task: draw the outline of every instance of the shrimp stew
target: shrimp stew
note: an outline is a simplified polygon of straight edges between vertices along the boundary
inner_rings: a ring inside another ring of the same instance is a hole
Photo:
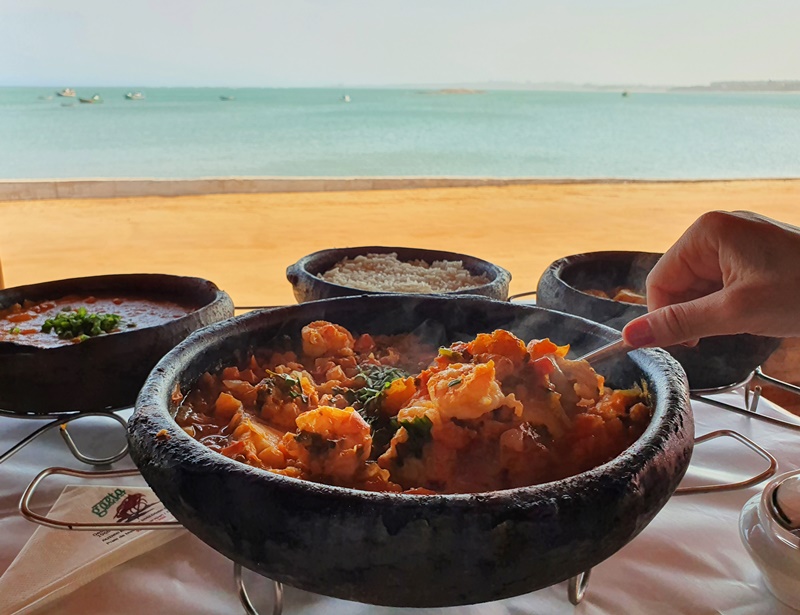
[[[587,362],[566,359],[569,346],[558,346],[547,339],[524,342],[506,330],[497,330],[438,350],[410,335],[392,336],[355,335],[337,324],[316,320],[301,329],[302,347],[257,351],[240,364],[202,375],[187,394],[175,390],[176,421],[188,434],[215,451],[240,462],[287,476],[357,489],[422,494],[483,492],[537,484],[571,476],[611,460],[637,439],[650,422],[651,410],[646,389],[611,390]]]

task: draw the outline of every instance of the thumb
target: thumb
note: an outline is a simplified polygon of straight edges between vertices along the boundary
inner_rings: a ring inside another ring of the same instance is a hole
[[[732,333],[730,320],[720,317],[721,291],[688,302],[669,305],[657,309],[628,323],[623,330],[623,337],[628,345],[634,348],[650,346],[665,347],[714,335]]]

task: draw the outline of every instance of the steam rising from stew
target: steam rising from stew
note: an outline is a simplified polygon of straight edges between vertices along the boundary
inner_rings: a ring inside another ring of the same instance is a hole
[[[176,421],[188,434],[222,455],[278,474],[357,489],[422,494],[483,492],[536,484],[575,475],[612,459],[641,436],[652,416],[647,391],[637,386],[627,390],[610,390],[587,362],[566,359],[569,346],[558,346],[547,339],[524,342],[505,329],[478,335],[473,339],[436,350],[412,334],[393,336],[354,335],[343,327],[323,320],[303,326],[299,339],[285,347],[257,351],[239,365],[226,367],[216,374],[205,373],[187,393],[175,390]]]

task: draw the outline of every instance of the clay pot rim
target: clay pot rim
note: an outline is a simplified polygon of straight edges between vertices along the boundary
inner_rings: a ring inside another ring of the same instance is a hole
[[[584,472],[555,481],[510,489],[472,493],[421,495],[369,491],[331,485],[280,475],[233,460],[211,450],[184,432],[175,421],[170,411],[170,396],[181,376],[197,357],[216,345],[230,333],[238,336],[255,329],[261,319],[275,319],[277,313],[288,312],[288,317],[297,307],[313,304],[330,304],[357,300],[384,299],[389,295],[399,300],[424,299],[446,301],[479,301],[504,305],[509,303],[480,296],[447,296],[385,294],[333,298],[273,309],[255,311],[210,325],[193,333],[164,356],[148,377],[137,398],[134,419],[130,424],[129,433],[147,431],[151,436],[166,429],[171,451],[177,443],[189,454],[178,463],[186,469],[204,467],[210,472],[234,472],[265,481],[286,492],[312,493],[317,496],[409,504],[420,506],[456,505],[473,506],[476,499],[506,504],[511,501],[536,497],[558,497],[564,491],[605,478],[609,475],[625,474],[647,463],[653,457],[648,451],[655,444],[668,439],[667,427],[674,414],[684,410],[671,408],[668,403],[670,393],[682,385],[684,391],[688,390],[683,369],[662,349],[639,349],[627,355],[648,378],[651,391],[657,395],[650,424],[636,441],[611,460]],[[575,315],[539,307],[514,304],[518,308],[555,314],[559,317],[566,317],[608,341],[616,340],[619,334],[614,329]],[[680,385],[669,381],[676,373],[683,376]],[[159,442],[153,441],[151,445],[155,451]]]

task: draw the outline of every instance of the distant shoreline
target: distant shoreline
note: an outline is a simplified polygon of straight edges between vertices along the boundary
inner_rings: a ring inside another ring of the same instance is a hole
[[[735,81],[715,82],[705,85],[674,87],[670,91],[683,92],[729,92],[733,93],[756,92],[762,92],[779,93],[783,92],[792,93],[800,93],[800,81],[794,80],[783,80],[779,81],[749,81],[745,82]]]
[[[727,184],[735,182],[797,182],[800,177],[701,179],[634,179],[612,178],[574,179],[569,178],[415,177],[353,177],[347,178],[325,177],[218,177],[197,179],[123,178],[40,179],[0,180],[0,201],[149,197],[165,197],[218,194],[262,194],[431,189],[438,188],[501,187],[507,186],[610,185],[648,185]]]
[[[501,82],[488,82],[445,84],[325,85],[313,86],[224,86],[204,85],[200,86],[172,85],[147,86],[139,85],[71,85],[70,87],[87,91],[100,89],[141,91],[148,90],[188,89],[222,91],[263,90],[333,90],[345,92],[349,90],[414,90],[421,94],[480,94],[493,91],[510,91],[592,93],[625,91],[639,93],[704,92],[729,93],[800,93],[800,80],[762,80],[760,81],[721,81],[704,84],[685,85],[615,84],[606,84],[555,82],[531,83]],[[54,95],[64,89],[64,85],[0,85],[0,89],[31,89],[47,91]]]

